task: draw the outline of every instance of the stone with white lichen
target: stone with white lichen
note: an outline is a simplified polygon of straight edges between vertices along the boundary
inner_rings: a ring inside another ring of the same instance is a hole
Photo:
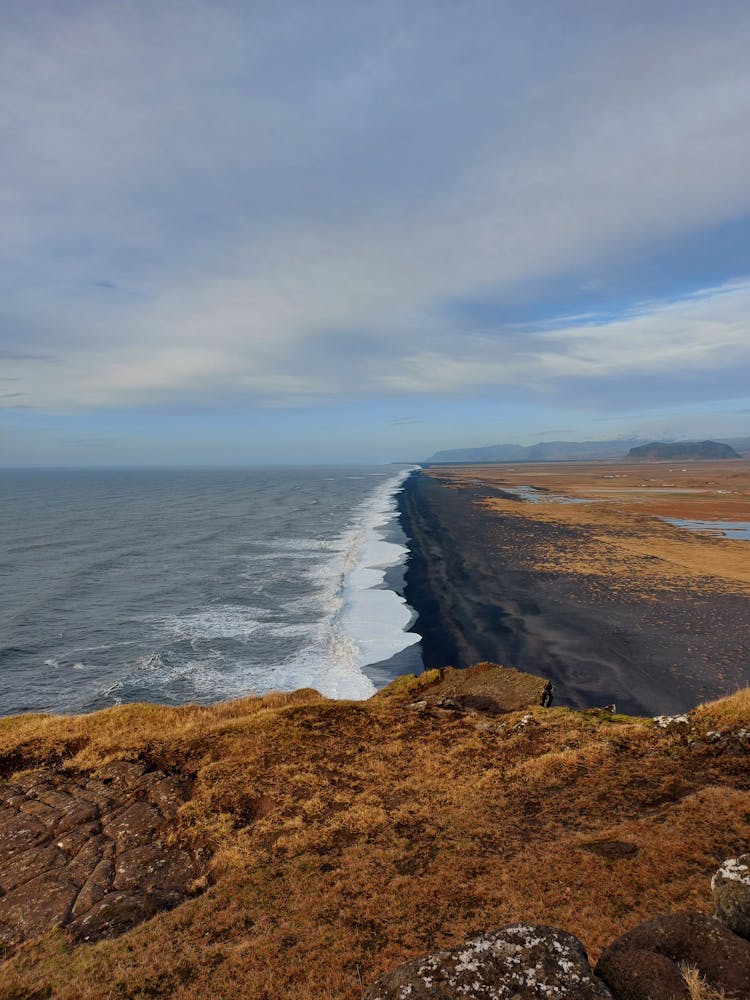
[[[665,715],[655,716],[653,720],[657,727],[664,730],[673,731],[686,730],[690,724],[690,718],[686,713],[679,715]]]
[[[382,976],[366,995],[366,1000],[518,1000],[612,1000],[609,990],[592,974],[584,947],[573,934],[548,926],[518,924],[493,931],[468,940],[461,946],[413,960]]]
[[[716,917],[731,930],[746,939],[750,939],[750,853],[725,860],[712,879],[711,886],[714,898]]]

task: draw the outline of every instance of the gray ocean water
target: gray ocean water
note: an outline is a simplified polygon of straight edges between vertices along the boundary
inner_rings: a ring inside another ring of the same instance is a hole
[[[84,712],[123,702],[146,700],[166,704],[207,703],[252,693],[312,686],[332,697],[365,698],[395,673],[422,668],[417,636],[407,631],[413,616],[400,593],[407,542],[397,520],[396,495],[409,471],[405,467],[356,467],[231,470],[43,470],[2,472],[0,502],[0,715],[29,711]]]

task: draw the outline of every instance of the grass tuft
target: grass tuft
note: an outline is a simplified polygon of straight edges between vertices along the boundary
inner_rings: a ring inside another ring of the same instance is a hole
[[[734,728],[739,727],[750,728],[750,688],[744,688],[732,695],[721,699],[705,703],[697,707],[692,714],[694,719],[712,723],[719,728]]]
[[[713,987],[701,976],[700,971],[696,968],[685,964],[680,966],[682,974],[688,989],[690,1000],[727,1000],[727,996],[724,990]]]

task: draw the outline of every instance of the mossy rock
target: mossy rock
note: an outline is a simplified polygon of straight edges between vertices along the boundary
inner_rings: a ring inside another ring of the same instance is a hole
[[[376,695],[374,699],[407,702],[423,700],[436,705],[447,700],[464,710],[472,710],[495,714],[510,712],[536,706],[549,705],[552,697],[552,684],[547,679],[493,663],[483,662],[463,670],[450,667],[429,670],[418,676],[412,674],[398,678]]]

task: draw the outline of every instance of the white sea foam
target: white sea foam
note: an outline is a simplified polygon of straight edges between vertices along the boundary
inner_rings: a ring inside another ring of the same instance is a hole
[[[112,683],[101,687],[97,693],[103,699],[111,701],[111,703],[117,705],[122,704],[122,697],[117,693],[124,689],[124,684],[122,680],[117,680]]]
[[[274,549],[265,558],[277,558],[279,550],[288,550],[296,556],[304,556],[308,553],[316,557],[320,552],[329,549],[332,543],[324,539],[300,537],[289,537],[287,538],[274,538],[265,543]],[[254,554],[251,558],[255,559],[259,556]]]
[[[133,683],[139,685],[138,675],[149,674],[148,686],[173,691],[186,684],[193,697],[235,697],[245,693],[311,687],[330,697],[361,699],[370,697],[376,689],[363,668],[387,659],[420,640],[416,634],[406,632],[414,616],[403,598],[383,585],[387,570],[404,562],[408,548],[383,537],[397,510],[396,497],[412,468],[405,469],[380,484],[352,512],[348,526],[335,538],[296,537],[255,539],[253,544],[272,548],[243,558],[279,562],[281,575],[310,581],[307,595],[298,592],[275,610],[239,603],[221,603],[153,621],[158,633],[189,641],[196,656],[185,660],[184,655],[154,652],[138,658]],[[271,639],[288,640],[298,651],[272,663],[258,652]],[[234,648],[210,648],[217,641],[234,641]],[[253,579],[253,573],[239,572],[240,579]],[[263,571],[265,581],[273,576],[273,568]]]
[[[85,669],[85,665],[83,661],[79,661],[62,663],[57,659],[53,657],[44,660],[44,664],[57,669],[62,666],[76,670],[81,670]]]
[[[156,651],[155,652],[139,657],[137,661],[137,666],[142,669],[149,670],[154,670],[161,673],[166,669],[166,664],[160,652]]]
[[[150,689],[159,689],[172,693],[180,683],[188,684],[191,691],[201,697],[215,696],[217,692],[224,691],[226,697],[237,696],[244,693],[241,686],[232,685],[232,674],[220,668],[227,665],[226,657],[214,649],[201,653],[200,659],[182,659],[172,660],[167,654],[157,651],[139,658],[136,662],[137,673],[130,678],[132,683],[146,683]],[[146,674],[147,680],[141,682],[138,674]]]
[[[391,657],[419,640],[417,634],[405,632],[414,616],[402,596],[382,586],[387,569],[401,563],[408,553],[406,546],[386,541],[382,535],[396,512],[396,496],[413,467],[403,470],[377,487],[355,510],[349,526],[330,547],[334,550],[329,560],[311,570],[321,588],[321,599],[328,608],[328,614],[314,626],[310,642],[302,652],[289,661],[275,665],[268,678],[268,687],[288,687],[311,686],[330,697],[365,699],[375,693],[375,687],[362,668]]]
[[[216,605],[204,609],[199,612],[177,616],[167,619],[165,623],[177,637],[187,639],[213,639],[232,638],[241,639],[254,635],[266,627],[265,619],[271,614],[267,609],[241,605]]]

